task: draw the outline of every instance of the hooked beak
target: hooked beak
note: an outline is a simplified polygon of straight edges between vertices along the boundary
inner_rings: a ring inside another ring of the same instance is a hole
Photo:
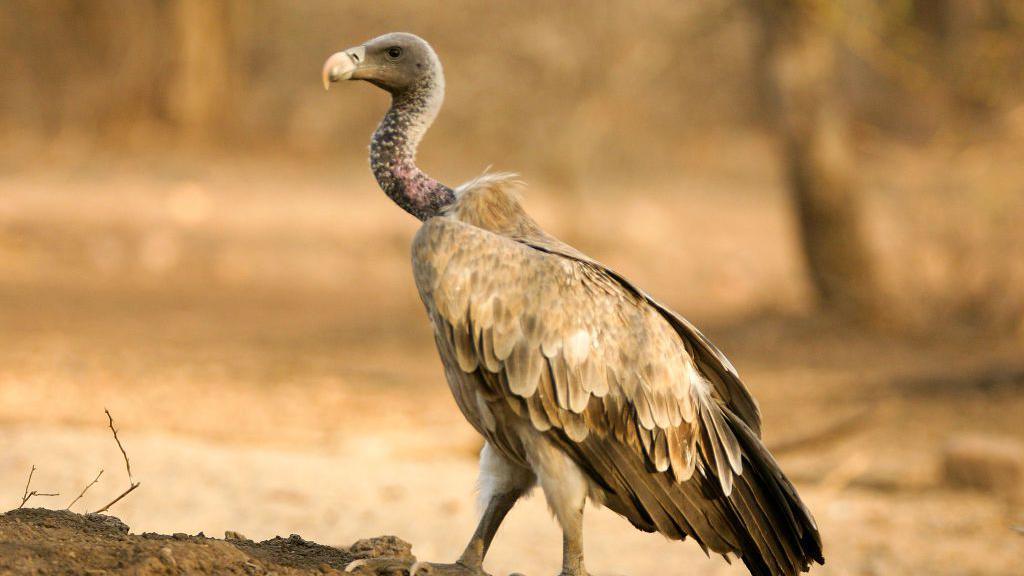
[[[352,79],[354,74],[365,60],[365,46],[360,46],[332,54],[325,62],[322,72],[322,79],[325,90],[329,89],[331,83]]]

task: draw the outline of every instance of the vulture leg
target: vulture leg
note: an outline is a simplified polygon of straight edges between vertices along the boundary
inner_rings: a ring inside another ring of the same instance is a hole
[[[480,567],[500,524],[511,509],[522,493],[509,492],[501,494],[494,495],[488,503],[475,532],[457,563],[469,566]]]
[[[418,562],[409,569],[410,576],[487,576],[482,567],[483,560],[500,525],[517,500],[530,490],[536,482],[536,478],[531,471],[513,463],[496,451],[488,442],[481,451],[479,485],[481,502],[484,508],[481,518],[473,535],[459,559],[453,564],[438,564]]]
[[[530,461],[537,475],[549,506],[556,517],[563,531],[563,567],[559,576],[588,576],[584,567],[582,535],[583,510],[590,490],[590,484],[583,472],[565,453],[543,440],[530,443]]]
[[[582,541],[582,524],[583,512],[582,507],[573,516],[568,525],[563,524],[563,567],[559,576],[588,576],[585,568]]]

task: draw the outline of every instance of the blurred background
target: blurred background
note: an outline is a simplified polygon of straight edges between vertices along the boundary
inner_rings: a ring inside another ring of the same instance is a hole
[[[93,510],[121,491],[119,453],[108,435],[103,407],[111,408],[142,487],[112,509],[137,531],[186,532],[236,530],[256,539],[295,532],[330,545],[388,532],[412,541],[420,559],[454,559],[473,528],[476,438],[451,401],[411,277],[408,250],[417,223],[378,192],[366,164],[368,138],[387,106],[386,95],[366,85],[344,85],[325,95],[318,74],[327,55],[392,30],[412,31],[430,40],[442,58],[448,79],[446,105],[420,151],[420,166],[451,186],[491,168],[518,172],[529,185],[523,203],[545,228],[621,272],[698,324],[731,358],[762,405],[767,440],[815,513],[827,544],[825,574],[1017,574],[1023,556],[1024,476],[1024,3],[1017,0],[752,0],[481,3],[236,0],[7,0],[0,7],[0,501],[15,507],[29,467],[38,466],[33,486],[74,495],[103,467],[108,472],[75,509]],[[605,511],[588,518],[588,563],[595,574],[742,574],[742,568],[704,559],[697,547],[640,534]],[[560,560],[559,533],[538,497],[514,510],[487,563],[494,573],[552,573]]]

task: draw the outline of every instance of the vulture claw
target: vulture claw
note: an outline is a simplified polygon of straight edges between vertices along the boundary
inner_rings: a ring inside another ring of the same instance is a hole
[[[398,574],[404,574],[409,566],[409,558],[385,557],[378,557],[376,558],[367,558],[357,559],[347,564],[344,568],[344,572],[348,574],[371,576],[380,576]]]
[[[439,564],[417,561],[409,569],[409,576],[490,576],[479,567],[471,567],[461,563],[445,564]]]
[[[417,576],[422,569],[423,574],[427,575],[431,574],[432,568],[430,564],[425,562],[417,561],[409,568],[409,576]]]

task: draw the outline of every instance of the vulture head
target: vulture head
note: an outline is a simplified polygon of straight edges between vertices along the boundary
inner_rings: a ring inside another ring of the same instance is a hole
[[[322,78],[325,88],[340,80],[362,80],[372,83],[391,94],[391,105],[375,131],[370,144],[370,167],[381,189],[403,209],[422,220],[432,217],[455,199],[454,190],[425,174],[415,163],[416,151],[420,141],[440,110],[444,95],[444,78],[439,58],[427,42],[417,36],[407,33],[388,33],[360,45],[331,55],[324,64]]]
[[[418,36],[408,33],[389,33],[373,39],[361,45],[331,55],[324,64],[322,77],[325,89],[329,89],[331,83],[346,80],[365,80],[397,96],[424,87],[434,88],[443,81],[440,62],[436,54],[429,44]]]

